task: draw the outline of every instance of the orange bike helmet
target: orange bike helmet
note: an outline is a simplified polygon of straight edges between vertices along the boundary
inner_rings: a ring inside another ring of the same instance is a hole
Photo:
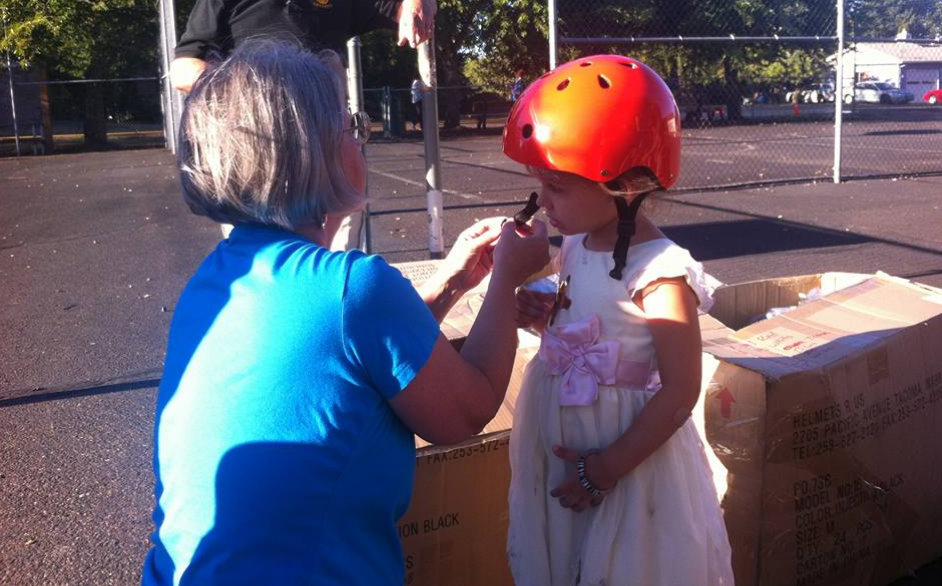
[[[527,88],[511,110],[504,130],[503,149],[508,157],[526,165],[572,173],[596,182],[609,182],[635,166],[649,169],[665,189],[677,182],[680,164],[680,116],[671,91],[654,71],[639,61],[618,55],[597,55],[568,62],[545,74]]]

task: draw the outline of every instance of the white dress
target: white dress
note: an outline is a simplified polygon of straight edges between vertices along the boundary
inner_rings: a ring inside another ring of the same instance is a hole
[[[578,514],[561,506],[549,493],[572,473],[573,466],[552,455],[552,446],[559,445],[581,451],[607,447],[623,434],[659,387],[654,344],[643,313],[631,300],[634,293],[659,278],[684,277],[699,298],[701,311],[708,311],[716,283],[685,250],[664,237],[631,246],[621,282],[607,275],[614,265],[611,253],[586,250],[583,235],[566,238],[561,251],[560,281],[570,278],[568,293],[572,305],[558,312],[550,333],[597,318],[599,343],[617,339],[618,367],[629,364],[635,376],[618,378],[614,385],[599,385],[597,397],[588,405],[560,406],[564,374],[550,374],[553,365],[538,356],[528,365],[517,404],[510,448],[512,472],[508,555],[516,586],[732,586],[731,552],[724,522],[699,432],[691,418],[659,449],[616,484],[601,505]]]

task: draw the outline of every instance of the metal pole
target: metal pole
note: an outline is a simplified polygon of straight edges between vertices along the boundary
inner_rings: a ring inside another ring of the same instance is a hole
[[[19,139],[18,124],[16,112],[12,62],[9,50],[7,52],[7,64],[9,76],[9,84],[11,104],[11,111],[15,143],[15,148],[17,157],[21,156],[20,144]],[[6,10],[4,10],[3,17],[3,28],[5,34],[7,17]]]
[[[11,109],[15,144],[16,156],[21,156],[20,144],[19,137],[18,124],[16,112],[12,62],[9,51],[7,54],[7,63],[9,78],[9,84],[11,103]]]
[[[429,235],[429,254],[432,259],[444,258],[443,205],[439,137],[436,60],[435,62],[434,34],[429,39],[418,46],[418,58],[419,72],[422,84],[422,128],[425,150],[427,202]]]
[[[353,37],[347,41],[347,54],[348,60],[347,79],[350,108],[352,112],[358,112],[364,109],[363,83],[361,61],[361,48],[362,44],[359,37]],[[367,204],[361,214],[362,224],[350,218],[350,229],[359,232],[362,226],[364,233],[363,250],[369,255],[372,251],[372,241],[369,204]],[[361,148],[366,161],[366,146],[362,144]],[[366,192],[369,193],[368,176]],[[356,239],[359,244],[359,233]]]
[[[548,0],[548,16],[549,66],[550,70],[555,69],[557,64],[557,19],[556,0]]]
[[[843,64],[844,42],[844,0],[837,0],[836,4],[837,16],[837,34],[838,40],[835,78],[835,101],[834,142],[833,171],[833,183],[841,183],[842,147],[842,118],[844,102],[843,98],[844,92]]]
[[[383,88],[383,115],[384,119],[383,124],[384,134],[384,138],[388,139],[392,138],[393,133],[392,122],[392,93],[390,85]]]
[[[353,112],[361,111],[363,106],[363,85],[361,65],[361,48],[362,44],[359,37],[353,37],[347,41],[347,57],[348,61],[347,74],[347,82],[350,107]]]
[[[171,63],[174,57],[174,52],[177,41],[174,0],[160,0],[160,53],[162,96],[162,103],[164,111],[164,133],[167,146],[173,153],[177,152],[179,126],[183,107],[183,99],[181,94],[172,87],[169,75]]]

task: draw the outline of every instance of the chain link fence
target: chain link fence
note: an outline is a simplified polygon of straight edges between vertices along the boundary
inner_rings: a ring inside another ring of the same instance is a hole
[[[0,77],[3,91],[0,95],[0,156],[16,154],[17,136],[21,154],[43,154],[88,148],[133,148],[165,146],[159,78],[52,81],[40,81],[35,73],[14,68],[13,84],[15,99],[11,105],[7,70]],[[505,97],[485,92],[470,86],[438,87],[441,121],[445,131],[490,132],[495,134],[501,131],[511,104]],[[417,139],[421,137],[421,105],[413,102],[410,88],[381,87],[364,89],[364,108],[373,120],[377,138],[396,139]],[[86,144],[89,123],[98,125],[97,132],[108,144]],[[14,106],[18,127],[14,128]],[[89,117],[89,109],[98,114]]]
[[[942,146],[942,99],[930,104],[927,92],[939,89],[942,49],[938,37],[914,38],[898,29],[899,17],[887,28],[882,0],[859,0],[843,15],[844,31],[854,34],[844,37],[842,84],[836,80],[840,15],[834,3],[811,0],[753,2],[672,0],[557,0],[558,62],[596,53],[620,53],[640,59],[658,71],[675,93],[683,122],[684,151],[679,189],[696,189],[790,181],[831,180],[837,159],[840,177],[942,173],[942,162],[936,155]],[[919,33],[938,35],[942,26],[942,10],[911,0],[892,3],[898,14],[906,7],[927,12]]]
[[[501,132],[512,104],[506,97],[483,91],[471,86],[439,86],[437,90],[440,121],[444,131],[460,131]],[[381,132],[384,138],[419,138],[421,129],[421,103],[413,102],[411,88],[382,87],[364,89],[364,108]]]
[[[852,0],[843,18],[843,76],[836,80],[841,16],[833,3],[814,0],[736,2],[732,0],[557,0],[555,28],[559,42],[559,62],[588,54],[614,52],[634,56],[654,67],[673,89],[682,115],[684,139],[683,170],[678,189],[699,189],[784,181],[832,180],[839,155],[839,177],[883,176],[942,173],[942,94],[938,93],[942,76],[942,5],[916,0]],[[14,65],[4,68],[0,104],[0,154],[48,152],[55,134],[55,149],[84,148],[87,137],[105,137],[108,146],[162,146],[160,88],[157,78],[45,81]],[[487,94],[467,86],[439,87],[439,111],[444,130],[500,131],[510,106],[507,96]],[[408,88],[366,88],[364,106],[386,138],[418,137],[420,115]],[[14,133],[10,93],[14,98],[20,129]],[[23,138],[23,145],[14,144],[16,133]]]
[[[0,156],[20,154],[45,154],[86,149],[164,147],[165,141],[162,125],[159,78],[147,77],[116,79],[46,80],[39,71],[22,69],[11,63],[0,76],[3,91],[0,95]]]

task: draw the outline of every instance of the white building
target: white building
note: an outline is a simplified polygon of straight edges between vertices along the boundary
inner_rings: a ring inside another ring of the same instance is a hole
[[[844,54],[844,87],[849,88],[860,81],[884,81],[911,92],[919,102],[925,92],[931,89],[939,89],[942,76],[942,44],[920,44],[904,42],[889,42],[885,43],[857,43],[853,49],[846,50]]]

